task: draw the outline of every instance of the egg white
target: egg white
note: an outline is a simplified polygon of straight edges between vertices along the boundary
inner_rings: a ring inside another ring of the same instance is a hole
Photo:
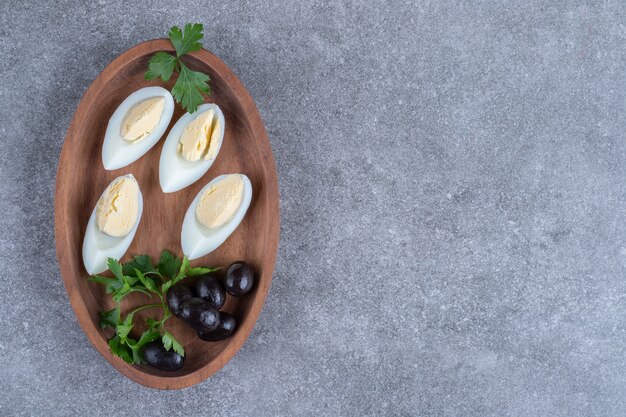
[[[225,128],[225,122],[223,113],[217,104],[207,103],[198,107],[197,111],[192,114],[186,113],[177,121],[170,131],[164,143],[161,154],[159,169],[159,181],[163,192],[169,193],[178,191],[192,184],[201,178],[209,169],[217,157],[221,148],[223,140]],[[203,159],[191,162],[183,158],[178,151],[178,145],[182,134],[187,125],[203,113],[213,108],[219,121],[221,128],[221,132],[218,138],[218,144],[217,151],[214,158],[207,160]]]
[[[154,146],[165,132],[171,120],[174,110],[174,101],[170,92],[164,88],[158,87],[146,87],[136,91],[127,97],[119,106],[110,118],[105,135],[102,151],[102,161],[105,169],[110,170],[118,169],[128,165],[140,158]],[[149,135],[138,143],[134,143],[124,140],[121,134],[121,128],[125,117],[130,109],[136,104],[144,100],[159,96],[157,97],[164,97],[165,101],[164,110],[158,123]]]
[[[252,196],[252,187],[249,178],[243,174],[235,174],[241,176],[244,182],[244,194],[243,199],[239,207],[230,221],[221,227],[214,229],[207,228],[198,221],[196,215],[196,208],[204,191],[212,185],[222,180],[226,175],[219,176],[207,184],[197,195],[191,204],[186,213],[183,223],[181,234],[181,245],[184,254],[191,260],[204,256],[218,248],[233,232],[239,225],[244,217],[250,205]]]
[[[143,199],[141,189],[139,189],[138,198],[138,212],[135,224],[127,236],[119,237],[113,237],[99,230],[96,221],[96,206],[93,210],[86,229],[82,250],[83,261],[85,268],[89,274],[98,274],[108,269],[107,262],[108,258],[121,259],[128,249],[133,240],[141,218],[143,209]],[[102,197],[108,188],[108,185],[103,192],[100,198]],[[126,176],[121,176],[112,181],[112,183],[118,179]],[[125,175],[134,179],[132,174]]]

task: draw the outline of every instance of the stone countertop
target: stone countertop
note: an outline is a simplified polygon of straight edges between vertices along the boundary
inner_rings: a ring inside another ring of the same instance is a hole
[[[584,2],[481,2],[296,2],[72,1],[62,2],[11,2],[0,9],[1,86],[0,91],[0,367],[0,415],[233,416],[365,415],[504,416],[610,416],[626,414],[626,6],[622,1]],[[277,162],[282,208],[281,240],[273,284],[257,325],[243,349],[217,375],[187,390],[164,392],[142,387],[116,372],[92,347],[76,321],[57,269],[53,230],[53,201],[57,162],[66,129],[84,91],[103,68],[119,54],[141,41],[164,36],[171,25],[197,21],[205,24],[205,46],[225,61],[248,88],[264,119]]]

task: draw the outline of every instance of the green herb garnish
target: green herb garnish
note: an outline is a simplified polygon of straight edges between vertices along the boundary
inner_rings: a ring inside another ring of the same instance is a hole
[[[143,364],[142,348],[148,343],[160,338],[166,350],[172,349],[183,357],[185,353],[183,347],[170,332],[165,329],[165,322],[172,317],[165,298],[168,289],[185,278],[210,273],[220,268],[191,267],[188,259],[184,256],[182,260],[166,249],[161,253],[158,263],[154,265],[150,256],[146,255],[135,256],[131,261],[123,264],[112,258],[108,258],[108,266],[114,277],[106,277],[99,275],[91,275],[87,280],[105,285],[106,293],[111,295],[116,304],[113,309],[100,312],[100,328],[111,327],[115,329],[115,334],[108,342],[109,348],[113,354],[132,364]],[[121,299],[134,292],[138,292],[158,299],[158,302],[142,305],[122,316],[120,308]],[[148,317],[146,321],[148,329],[142,333],[138,339],[131,338],[130,334],[134,326],[133,320],[136,313],[145,309],[161,309],[160,318]]]
[[[182,31],[176,26],[172,27],[168,35],[176,51],[176,56],[165,52],[157,52],[149,61],[148,69],[143,76],[147,81],[159,77],[166,82],[170,79],[174,72],[179,73],[178,78],[171,92],[175,100],[189,113],[195,112],[200,104],[204,101],[203,94],[210,94],[210,87],[208,83],[210,77],[204,73],[190,70],[182,61],[181,57],[186,54],[201,49],[202,45],[200,41],[203,37],[203,25],[198,23],[194,24],[187,23]]]

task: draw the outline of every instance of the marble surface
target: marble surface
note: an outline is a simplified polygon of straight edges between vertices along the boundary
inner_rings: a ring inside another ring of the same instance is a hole
[[[617,416],[626,414],[626,3],[617,0],[552,2],[484,1],[227,2],[11,1],[0,9],[0,283],[0,416],[176,416],[220,415],[225,416],[393,416]],[[282,208],[281,241],[273,284],[259,322],[241,352],[211,379],[187,390],[164,392],[142,387],[120,375],[95,351],[78,325],[59,276],[53,236],[53,203],[56,167],[64,135],[81,96],[98,73],[121,52],[142,41],[164,36],[172,24],[205,23],[205,46],[224,60],[249,89],[264,119],[277,162]]]

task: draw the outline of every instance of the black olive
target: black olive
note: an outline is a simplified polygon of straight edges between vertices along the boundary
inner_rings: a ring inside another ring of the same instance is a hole
[[[168,306],[170,310],[173,314],[178,315],[183,303],[192,298],[193,298],[193,292],[187,285],[183,284],[178,284],[168,289],[166,296]]]
[[[254,271],[250,265],[243,261],[237,261],[230,265],[227,271],[225,282],[225,288],[228,293],[235,296],[243,295],[249,292],[254,285],[255,277]]]
[[[219,311],[206,301],[200,298],[191,298],[182,305],[178,316],[188,324],[192,328],[197,331],[209,332],[217,328],[220,321],[220,315]]]
[[[198,336],[202,339],[206,341],[218,341],[226,338],[231,336],[234,332],[236,328],[237,324],[236,320],[233,316],[229,314],[224,312],[220,312],[220,322],[218,327],[214,330],[210,332],[198,332]]]
[[[208,302],[216,308],[219,309],[223,307],[226,300],[226,295],[221,282],[212,274],[209,274],[199,277],[195,286],[196,295]]]
[[[181,368],[184,363],[184,358],[173,350],[167,351],[160,340],[156,340],[145,345],[143,349],[143,356],[147,363],[158,369],[166,371],[175,371]]]

